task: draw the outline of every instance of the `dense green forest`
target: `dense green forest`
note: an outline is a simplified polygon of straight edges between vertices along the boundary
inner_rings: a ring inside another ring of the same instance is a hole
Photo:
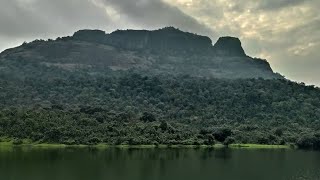
[[[20,61],[0,62],[7,67],[0,70],[0,136],[15,139],[15,143],[19,144],[22,139],[29,139],[36,142],[75,144],[96,144],[103,143],[115,145],[122,144],[136,145],[143,144],[162,144],[173,145],[178,144],[191,145],[222,143],[227,145],[231,143],[286,144],[294,144],[301,148],[320,149],[320,89],[312,86],[307,86],[283,79],[276,80],[252,79],[244,79],[232,80],[184,76],[152,75],[143,75],[133,70],[129,71],[113,71],[105,69],[101,72],[86,70],[69,71],[54,67],[49,67],[40,64]]]

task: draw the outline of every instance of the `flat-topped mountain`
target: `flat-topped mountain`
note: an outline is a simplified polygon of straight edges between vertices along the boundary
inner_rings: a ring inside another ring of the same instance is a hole
[[[89,68],[102,67],[109,68],[113,70],[127,70],[132,69],[147,73],[153,73],[182,74],[200,77],[229,78],[233,79],[238,78],[263,78],[267,79],[278,78],[283,78],[279,75],[274,73],[266,60],[252,58],[246,55],[238,38],[230,37],[220,37],[216,44],[212,45],[212,41],[208,37],[182,31],[172,27],[168,27],[161,29],[152,31],[142,30],[118,30],[109,34],[99,30],[80,30],[70,37],[64,37],[46,41],[42,40],[37,40],[5,51],[0,54],[0,59],[4,62],[16,60],[19,61],[39,63],[45,66],[54,66],[70,70],[81,68]]]
[[[53,40],[37,40],[0,53],[0,139],[17,145],[26,142],[39,143],[56,143],[72,145],[86,144],[91,145],[101,144],[114,145],[212,145],[216,143],[228,145],[232,143],[241,144],[250,144],[295,145],[300,148],[309,148],[320,149],[320,89],[289,81],[272,71],[267,61],[247,56],[238,38],[230,37],[220,37],[215,44],[207,37],[185,32],[171,27],[153,31],[139,30],[119,30],[109,34],[99,30],[82,30],[69,37],[64,37]]]

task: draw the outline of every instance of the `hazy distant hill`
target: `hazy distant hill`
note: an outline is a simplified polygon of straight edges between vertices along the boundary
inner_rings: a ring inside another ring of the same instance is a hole
[[[121,70],[136,69],[140,72],[155,74],[163,73],[174,74],[180,74],[201,77],[230,78],[263,78],[267,79],[274,78],[283,78],[274,73],[266,60],[252,58],[246,55],[238,38],[230,37],[221,37],[214,46],[212,41],[207,37],[181,31],[172,27],[165,28],[153,31],[139,30],[119,30],[109,34],[99,30],[82,30],[75,33],[70,37],[65,37],[47,41],[37,40],[30,43],[26,43],[19,47],[7,50],[0,54],[0,59],[8,61],[12,60],[16,60],[28,62],[36,62],[46,66],[55,66],[71,70],[79,68],[83,69],[88,68],[94,69],[98,67],[110,68],[114,70]]]

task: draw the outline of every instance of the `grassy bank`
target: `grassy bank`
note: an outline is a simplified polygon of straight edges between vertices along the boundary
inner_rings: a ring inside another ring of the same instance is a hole
[[[228,146],[224,146],[223,144],[207,145],[110,145],[106,144],[88,145],[72,145],[60,144],[46,143],[32,142],[29,140],[22,140],[18,142],[13,140],[7,139],[2,139],[0,143],[0,148],[17,147],[21,147],[42,148],[84,148],[89,147],[102,149],[111,148],[120,148],[124,149],[135,148],[143,149],[162,148],[188,148],[192,149],[201,148],[225,148],[240,149],[238,148],[245,149],[288,149],[293,148],[288,145],[273,145],[251,144],[232,144]]]
[[[288,145],[271,145],[255,144],[233,144],[229,145],[229,148],[237,148],[254,149],[286,149],[295,148]]]

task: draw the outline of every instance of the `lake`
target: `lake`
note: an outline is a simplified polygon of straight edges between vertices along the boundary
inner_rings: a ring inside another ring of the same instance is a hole
[[[261,150],[253,149],[120,149],[116,148],[104,149],[82,148],[52,149],[30,148],[2,148],[0,150],[0,179],[7,180],[117,180],[211,180],[215,179],[220,180],[304,180],[315,180],[320,179],[320,152],[314,151],[286,150],[265,149]]]

